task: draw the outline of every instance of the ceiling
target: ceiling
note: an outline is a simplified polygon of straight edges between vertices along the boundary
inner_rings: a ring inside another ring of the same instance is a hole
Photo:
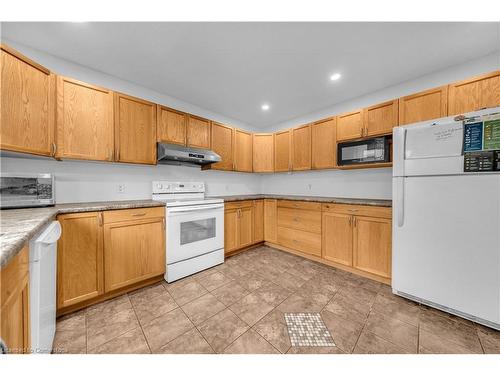
[[[500,50],[500,23],[229,23],[90,23],[2,23],[3,37],[138,84],[259,128],[266,127],[328,107],[340,102]],[[343,75],[340,80],[333,82],[328,77],[337,71]],[[261,110],[262,103],[269,103],[270,109],[265,112]]]

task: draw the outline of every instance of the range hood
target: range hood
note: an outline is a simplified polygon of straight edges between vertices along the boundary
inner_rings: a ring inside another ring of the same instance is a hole
[[[178,145],[163,143],[157,143],[157,152],[158,164],[167,164],[193,166],[203,166],[221,161],[221,157],[211,150],[186,147]]]

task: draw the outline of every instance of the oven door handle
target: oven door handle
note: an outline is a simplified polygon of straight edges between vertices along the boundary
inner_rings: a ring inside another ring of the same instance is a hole
[[[186,207],[178,207],[168,208],[167,206],[167,215],[174,213],[190,212],[195,211],[209,210],[218,209],[223,209],[225,205],[221,204],[209,204],[209,205]]]

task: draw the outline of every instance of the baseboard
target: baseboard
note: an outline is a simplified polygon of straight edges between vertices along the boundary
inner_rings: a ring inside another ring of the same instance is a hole
[[[88,300],[80,302],[76,304],[58,309],[56,314],[58,318],[59,317],[82,309],[93,305],[116,297],[146,286],[154,284],[163,280],[165,276],[162,274],[146,280],[141,281],[137,283],[109,292]]]
[[[248,250],[264,245],[264,241],[260,241],[260,242],[249,245],[249,246],[237,249],[230,252],[225,253],[224,257],[227,258],[235,255]]]
[[[303,257],[307,259],[311,260],[348,272],[371,279],[391,286],[391,279],[383,277],[360,270],[341,264],[331,261],[312,255],[288,248],[278,244],[265,241],[264,245],[280,250],[291,253],[295,255]]]

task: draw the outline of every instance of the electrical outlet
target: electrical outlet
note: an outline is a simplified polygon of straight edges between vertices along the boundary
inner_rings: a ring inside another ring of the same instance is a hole
[[[117,188],[117,192],[120,193],[124,193],[125,191],[125,184],[118,184]]]
[[[311,190],[312,188],[312,184],[308,184],[307,187],[308,185],[308,190]]]

